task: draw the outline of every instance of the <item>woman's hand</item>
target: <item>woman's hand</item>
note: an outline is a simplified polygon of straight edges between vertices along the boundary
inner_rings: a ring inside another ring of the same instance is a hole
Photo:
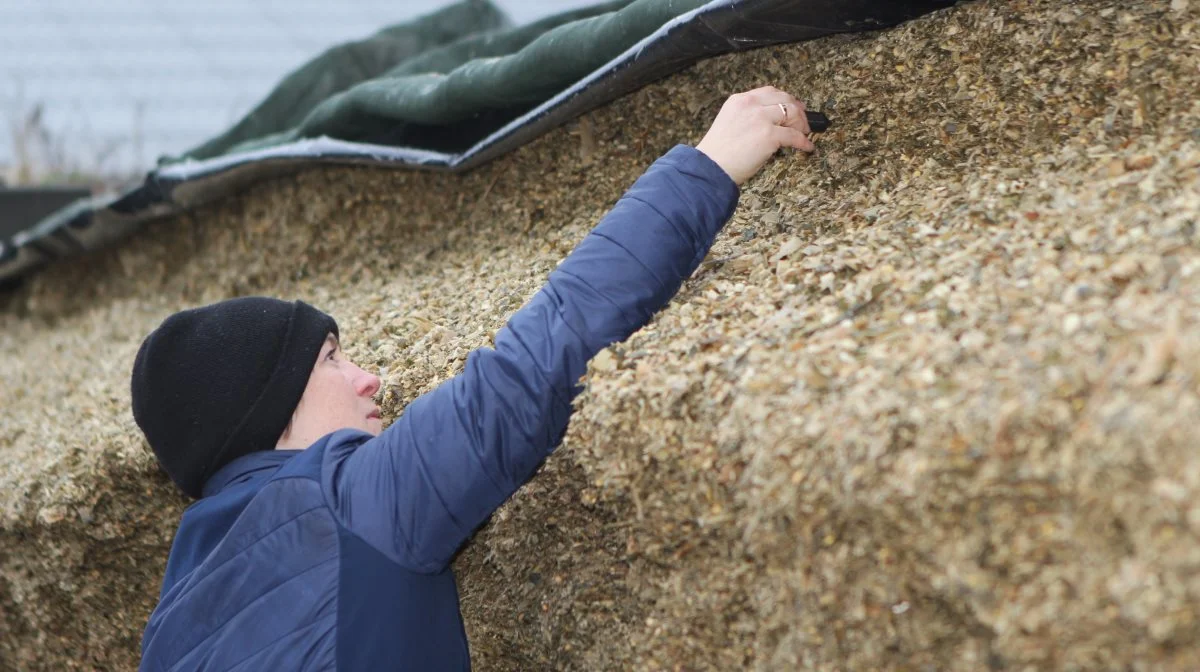
[[[790,147],[808,152],[814,151],[815,147],[807,136],[811,131],[807,122],[805,104],[773,86],[768,86],[733,95],[725,102],[709,130],[697,148],[721,167],[739,186],[758,172],[780,147]]]

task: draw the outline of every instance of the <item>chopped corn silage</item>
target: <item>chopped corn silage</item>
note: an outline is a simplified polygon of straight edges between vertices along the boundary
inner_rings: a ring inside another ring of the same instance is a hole
[[[152,226],[125,246],[42,272],[0,312],[0,342],[10,354],[0,382],[0,668],[131,668],[183,501],[155,471],[128,412],[128,370],[140,338],[173,310],[245,293],[304,298],[337,316],[350,356],[383,374],[387,416],[460,369],[652,160],[676,142],[697,142],[726,94],[769,83],[794,92],[836,120],[814,157],[783,156],[752,181],[709,259],[649,327],[595,360],[566,443],[536,479],[496,515],[458,559],[465,615],[478,669],[1200,669],[1200,503],[1200,461],[1192,455],[1200,407],[1200,256],[1195,225],[1200,213],[1200,7],[1189,1],[972,2],[879,34],[838,37],[713,59],[638,92],[465,177],[330,167],[259,185],[240,196]]]

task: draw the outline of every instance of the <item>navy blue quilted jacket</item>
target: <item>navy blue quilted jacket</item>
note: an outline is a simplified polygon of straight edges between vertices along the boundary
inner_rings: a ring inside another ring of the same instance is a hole
[[[588,360],[604,347],[628,337],[661,310],[700,263],[737,203],[739,189],[717,165],[694,148],[680,145],[656,162],[555,271],[541,290],[496,335],[494,347],[471,352],[463,372],[410,404],[394,423],[377,437],[353,429],[334,432],[303,451],[267,451],[248,454],[225,466],[205,485],[204,496],[185,512],[171,551],[159,601],[144,632],[142,671],[467,670],[471,665],[450,560],[469,535],[529,477],[563,437]]]

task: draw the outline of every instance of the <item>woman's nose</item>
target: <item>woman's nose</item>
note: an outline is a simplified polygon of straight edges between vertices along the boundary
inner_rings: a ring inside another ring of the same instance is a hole
[[[381,382],[380,378],[359,368],[359,375],[356,379],[356,392],[359,396],[370,397],[380,390]]]

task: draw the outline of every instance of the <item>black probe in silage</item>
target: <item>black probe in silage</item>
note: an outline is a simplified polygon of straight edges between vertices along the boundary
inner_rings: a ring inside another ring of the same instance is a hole
[[[831,122],[827,116],[821,112],[809,111],[805,112],[808,124],[812,132],[824,132],[830,127]]]

